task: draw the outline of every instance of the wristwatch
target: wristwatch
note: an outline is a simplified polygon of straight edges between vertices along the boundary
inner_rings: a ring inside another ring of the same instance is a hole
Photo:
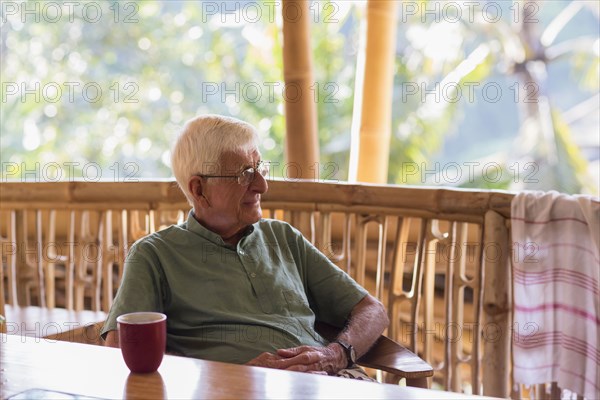
[[[354,347],[350,344],[342,340],[336,339],[331,343],[338,343],[343,349],[346,355],[348,363],[346,367],[344,368],[349,368],[353,366],[356,362],[356,355]]]

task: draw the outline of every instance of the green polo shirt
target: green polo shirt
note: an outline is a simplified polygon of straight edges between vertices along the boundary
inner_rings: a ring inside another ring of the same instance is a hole
[[[300,232],[285,222],[263,219],[251,226],[235,248],[225,244],[221,237],[200,225],[190,212],[187,221],[147,236],[133,245],[126,259],[123,279],[102,332],[103,336],[109,331],[117,328],[116,317],[122,314],[137,311],[157,311],[167,314],[167,350],[196,358],[236,363],[244,363],[263,353],[303,345],[321,346],[327,343],[313,328],[316,319],[341,327],[356,304],[367,295],[367,291],[361,287],[302,236]]]

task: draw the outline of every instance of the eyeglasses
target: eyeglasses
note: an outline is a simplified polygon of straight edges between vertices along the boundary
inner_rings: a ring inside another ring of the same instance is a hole
[[[236,179],[238,184],[242,186],[247,186],[251,184],[254,180],[257,172],[264,178],[268,176],[270,169],[269,164],[262,161],[260,161],[256,167],[251,167],[244,170],[236,175],[212,175],[196,174],[203,178],[227,178]]]

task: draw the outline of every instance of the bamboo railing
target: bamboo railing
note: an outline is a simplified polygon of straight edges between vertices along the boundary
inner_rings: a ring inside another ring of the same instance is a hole
[[[512,195],[507,192],[324,183],[307,181],[284,181],[272,180],[262,202],[264,217],[283,219],[295,226],[341,268],[348,272],[386,305],[392,323],[387,334],[420,355],[437,369],[433,380],[446,389],[506,397],[510,394],[510,346],[511,308],[508,220]],[[130,245],[144,235],[185,219],[190,208],[176,184],[171,181],[146,181],[129,183],[98,182],[2,183],[0,193],[0,239],[2,243],[2,297],[8,305],[60,307],[72,310],[108,311],[122,275],[124,258]]]

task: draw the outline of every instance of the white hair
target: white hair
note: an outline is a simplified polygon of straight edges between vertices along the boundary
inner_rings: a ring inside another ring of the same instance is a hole
[[[178,184],[188,200],[193,206],[193,198],[188,188],[189,179],[195,174],[218,174],[220,170],[220,163],[222,155],[229,152],[251,152],[257,148],[259,140],[256,130],[251,124],[234,118],[217,115],[206,115],[197,117],[187,121],[175,142],[171,154],[171,164],[174,175]]]

